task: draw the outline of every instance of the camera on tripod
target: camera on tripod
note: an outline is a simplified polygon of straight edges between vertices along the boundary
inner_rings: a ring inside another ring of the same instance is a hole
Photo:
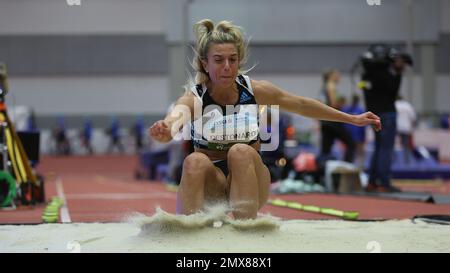
[[[413,60],[410,54],[401,51],[395,47],[384,44],[374,44],[369,46],[368,50],[363,53],[360,57],[360,61],[364,70],[364,72],[369,73],[389,69],[390,65],[394,62],[396,58],[400,58],[407,64],[411,66],[413,65]]]

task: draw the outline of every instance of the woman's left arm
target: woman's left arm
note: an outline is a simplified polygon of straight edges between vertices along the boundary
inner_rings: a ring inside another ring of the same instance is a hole
[[[307,117],[323,120],[349,123],[354,125],[363,126],[371,124],[373,125],[376,131],[381,130],[381,125],[380,118],[371,112],[366,112],[359,115],[352,115],[342,112],[313,99],[291,94],[287,92],[267,81],[258,81],[252,80],[252,85],[258,105],[278,105],[281,109]]]

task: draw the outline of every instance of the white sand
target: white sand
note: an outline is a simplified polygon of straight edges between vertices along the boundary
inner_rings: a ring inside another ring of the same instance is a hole
[[[264,253],[275,252],[369,252],[373,251],[390,252],[450,252],[450,226],[429,224],[423,222],[413,223],[409,220],[378,222],[364,222],[293,220],[278,222],[278,228],[272,229],[251,229],[243,230],[226,223],[219,227],[206,226],[188,229],[164,230],[149,230],[141,233],[140,223],[106,223],[52,224],[30,225],[6,225],[0,226],[0,252],[232,252],[260,252]]]
[[[153,236],[160,233],[183,233],[196,231],[207,228],[214,227],[218,228],[223,226],[228,225],[237,230],[244,231],[258,232],[267,231],[273,231],[279,229],[280,225],[279,219],[268,215],[259,215],[258,219],[250,220],[235,220],[229,215],[230,209],[225,205],[220,204],[207,208],[206,211],[190,215],[176,215],[166,212],[159,208],[157,208],[155,214],[150,217],[141,214],[137,214],[129,217],[128,222],[135,223],[142,229],[140,235],[145,237],[149,236]]]

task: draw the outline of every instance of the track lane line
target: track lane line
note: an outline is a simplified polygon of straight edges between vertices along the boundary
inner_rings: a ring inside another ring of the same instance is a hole
[[[67,204],[67,201],[64,192],[62,180],[59,176],[56,181],[56,185],[57,193],[58,197],[63,201],[63,204],[60,209],[61,209],[61,215],[60,213],[62,223],[71,223],[71,220]]]

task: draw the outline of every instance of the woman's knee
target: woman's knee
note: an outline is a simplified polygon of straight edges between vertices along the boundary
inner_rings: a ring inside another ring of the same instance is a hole
[[[211,163],[210,160],[205,154],[197,152],[193,152],[195,153],[192,153],[186,157],[183,163],[183,174],[188,175],[194,175],[207,171],[208,168]]]
[[[254,162],[254,158],[256,151],[250,146],[246,144],[236,144],[232,146],[228,152],[228,161],[233,164],[234,163],[249,164],[253,164]]]

